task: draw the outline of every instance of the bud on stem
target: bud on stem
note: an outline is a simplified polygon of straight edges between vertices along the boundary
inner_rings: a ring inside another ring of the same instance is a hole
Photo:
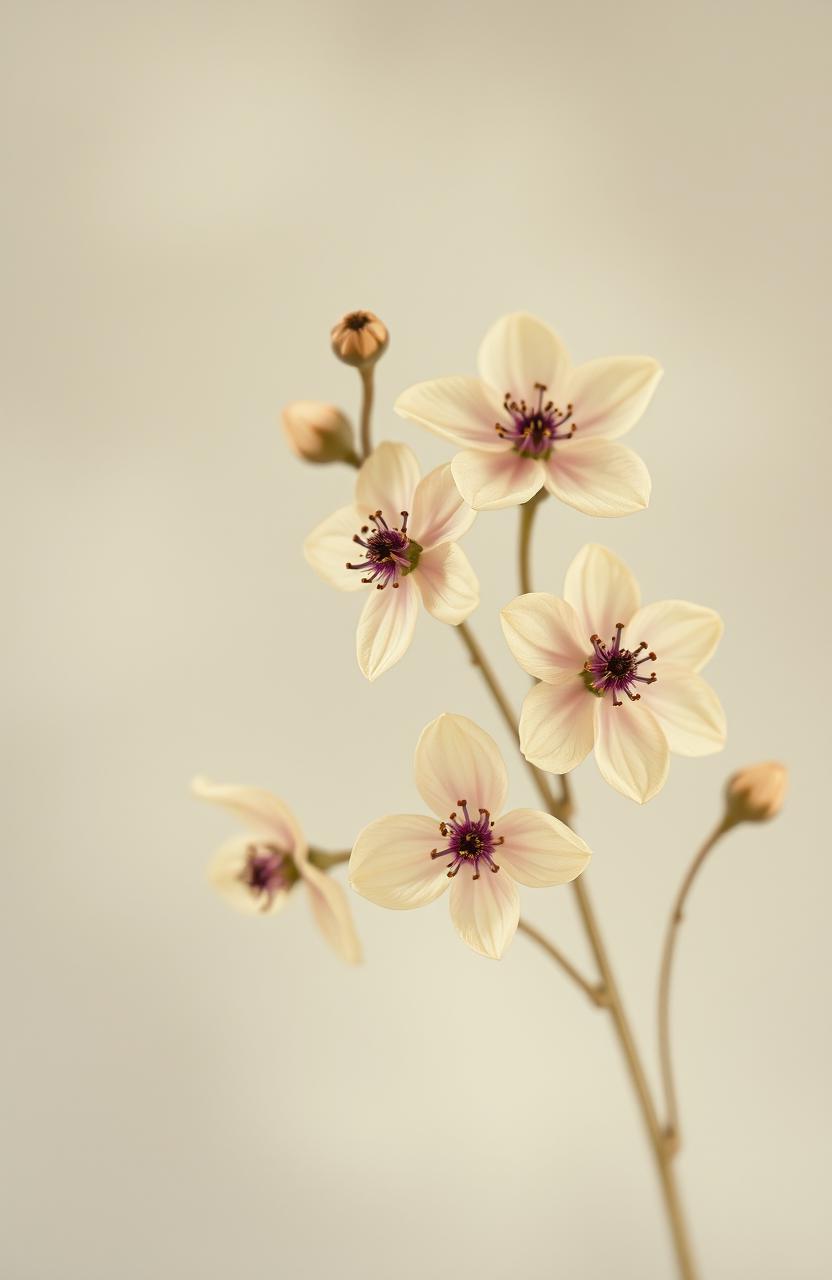
[[[287,405],[282,412],[282,423],[289,446],[296,455],[306,461],[316,463],[343,461],[358,466],[359,461],[355,448],[353,428],[344,414],[334,405],[311,401],[299,401]]]

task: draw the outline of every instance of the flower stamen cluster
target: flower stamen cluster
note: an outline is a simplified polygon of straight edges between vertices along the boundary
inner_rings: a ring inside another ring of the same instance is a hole
[[[613,706],[623,705],[617,695],[623,691],[631,702],[641,700],[641,694],[633,691],[632,686],[636,683],[653,684],[658,678],[654,671],[648,678],[638,674],[638,667],[647,661],[656,661],[657,655],[652,650],[640,659],[636,656],[649,647],[644,640],[633,651],[621,647],[621,636],[625,624],[618,623],[609,649],[596,633],[590,637],[595,654],[585,662],[583,670],[588,676],[591,690],[601,696],[611,690],[613,697]]]
[[[367,571],[367,576],[360,580],[364,583],[374,583],[379,591],[388,585],[398,589],[400,578],[410,573],[416,567],[422,548],[407,535],[408,511],[401,511],[402,522],[400,527],[390,527],[380,509],[368,516],[373,528],[366,524],[361,526],[361,535],[354,535],[352,541],[365,549],[364,560],[356,564],[346,563],[346,569]]]
[[[475,821],[469,813],[466,799],[456,801],[463,812],[463,820],[459,822],[457,811],[451,812],[449,820],[439,823],[440,834],[450,841],[447,847],[441,850],[433,849],[430,856],[432,860],[451,853],[452,861],[448,864],[447,877],[454,878],[464,864],[474,868],[473,880],[480,879],[480,861],[484,862],[490,871],[496,873],[500,869],[493,859],[493,850],[504,843],[504,838],[494,836],[493,829],[495,824],[490,818],[490,812],[483,807],[478,810],[479,817]]]
[[[494,427],[500,438],[510,443],[514,451],[521,456],[546,460],[551,456],[554,442],[570,439],[578,427],[573,421],[568,431],[563,432],[559,429],[572,419],[573,405],[569,402],[564,413],[550,400],[543,404],[543,396],[548,387],[539,382],[533,385],[538,394],[537,406],[529,406],[524,399],[518,403],[510,391],[505,394],[503,408],[511,420],[511,425],[507,426],[499,422]]]
[[[288,891],[298,878],[298,873],[293,864],[290,854],[273,844],[265,843],[252,843],[246,847],[246,860],[239,874],[240,881],[252,891],[253,896],[261,901],[261,910],[268,911],[278,893]]]

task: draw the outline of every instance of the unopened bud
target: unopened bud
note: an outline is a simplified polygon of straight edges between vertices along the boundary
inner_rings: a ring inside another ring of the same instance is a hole
[[[784,765],[773,761],[750,766],[737,772],[729,779],[726,790],[727,816],[734,823],[745,821],[767,821],[779,813],[783,805],[788,784],[788,771]]]
[[[363,368],[376,362],[384,352],[388,344],[389,336],[387,329],[380,319],[373,313],[368,311],[356,311],[344,315],[331,330],[331,343],[334,354],[343,362],[354,367]]]
[[[288,404],[282,411],[282,421],[286,437],[290,447],[297,456],[309,462],[326,463],[338,461],[357,463],[352,425],[344,414],[334,405],[310,401],[299,401]]]

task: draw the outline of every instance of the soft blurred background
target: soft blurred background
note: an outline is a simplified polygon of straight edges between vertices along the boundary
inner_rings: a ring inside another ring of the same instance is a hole
[[[370,687],[354,663],[357,601],[319,583],[301,558],[304,533],[351,494],[352,471],[298,464],[281,440],[278,409],[290,398],[329,398],[355,413],[359,379],[329,356],[328,328],[345,309],[371,307],[393,332],[379,375],[377,435],[412,442],[426,468],[453,449],[392,414],[395,394],[420,378],[471,371],[482,331],[505,310],[529,309],[554,323],[578,359],[633,352],[658,356],[667,376],[632,442],[655,481],[649,512],[603,523],[549,502],[539,517],[535,583],[559,593],[566,564],[586,540],[609,543],[634,566],[647,600],[677,595],[717,607],[727,635],[708,673],[725,701],[731,735],[722,756],[673,762],[668,786],[643,810],[604,787],[591,760],[577,772],[578,826],[596,852],[589,880],[654,1079],[654,984],[665,913],[690,855],[718,814],[723,778],[740,765],[779,756],[793,771],[787,812],[774,824],[733,833],[696,887],[680,947],[675,1014],[684,1138],[680,1174],[705,1280],[821,1280],[832,1268],[828,1223],[829,1102],[827,768],[825,532],[829,464],[829,87],[832,10],[827,2],[410,4],[394,3],[7,3],[3,5],[2,329],[5,799],[3,1150],[7,1226],[0,1252],[3,1280],[290,1277],[660,1280],[673,1270],[652,1164],[610,1027],[523,937],[499,965],[473,956],[450,929],[446,905],[396,914],[353,900],[367,964],[351,972],[326,951],[299,896],[277,920],[239,918],[210,892],[203,869],[236,823],[189,797],[191,774],[269,786],[291,802],[314,843],[338,849],[374,816],[417,808],[411,753],[421,726],[444,708],[475,716],[512,758],[512,802],[533,803],[533,792],[454,632],[423,617],[408,659]],[[514,594],[516,511],[482,515],[466,542],[484,585],[476,626],[518,703],[527,683],[502,643],[496,611]],[[589,968],[568,891],[524,892],[523,911]]]

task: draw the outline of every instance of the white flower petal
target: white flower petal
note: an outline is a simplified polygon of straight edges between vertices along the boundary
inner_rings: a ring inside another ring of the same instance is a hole
[[[480,379],[460,376],[451,376],[416,384],[401,394],[393,407],[400,416],[417,422],[462,446],[471,446],[490,451],[503,451],[507,448],[494,429],[503,416],[502,396]]]
[[[540,683],[527,694],[522,707],[519,728],[521,752],[529,762],[551,773],[564,774],[580,764],[592,748],[595,736],[595,696],[588,690],[578,674],[562,674],[555,683]]]
[[[289,890],[280,890],[269,899],[266,895],[254,893],[250,887],[243,882],[242,876],[247,860],[247,852],[251,843],[249,839],[237,837],[223,845],[214,857],[208,868],[208,880],[233,908],[245,914],[255,916],[271,916],[281,910],[288,898]]]
[[[537,459],[522,457],[510,450],[497,453],[485,453],[476,448],[457,453],[451,462],[453,477],[461,494],[467,503],[476,510],[494,510],[523,503],[536,494],[544,483],[545,473],[543,464]]]
[[[442,894],[449,885],[447,874],[448,858],[431,859],[431,851],[445,847],[446,843],[440,833],[436,819],[421,815],[397,815],[379,819],[366,826],[356,838],[349,864],[349,883],[357,893],[378,905],[392,909],[410,909],[428,904]]]
[[[644,606],[632,618],[629,624],[633,638],[638,635],[637,643],[644,639],[660,659],[698,671],[706,664],[713,654],[724,631],[724,625],[719,615],[712,609],[683,601],[667,600]]]
[[[359,619],[356,652],[361,672],[372,682],[401,659],[412,641],[419,604],[419,593],[412,579],[412,573],[400,579],[399,587],[389,585],[380,590],[373,587]]]
[[[655,796],[664,784],[668,772],[670,753],[666,738],[656,719],[647,708],[645,699],[633,706],[624,698],[624,705],[615,707],[609,694],[596,701],[596,732],[595,755],[601,773],[607,782],[622,794],[641,804]]]
[[[422,554],[412,576],[420,590],[425,609],[440,621],[456,626],[470,615],[479,603],[479,583],[467,557],[460,547],[453,543],[444,543]]]
[[[464,716],[444,713],[427,725],[420,736],[415,755],[415,780],[420,793],[428,806],[444,820],[464,799],[474,813],[480,808],[489,810],[493,818],[501,812],[507,792],[507,772],[500,753],[492,738],[473,722]]]
[[[643,694],[643,699],[657,719],[667,739],[671,752],[681,755],[695,757],[711,754],[722,749],[726,738],[726,724],[724,711],[714,690],[703,678],[687,668],[663,662],[657,665],[658,680]]]
[[[573,675],[580,672],[588,655],[593,650],[588,636],[582,636],[578,617],[573,607],[566,601],[545,593],[537,592],[519,596],[501,610],[500,618],[506,641],[513,655],[522,668],[534,677],[545,681],[556,680],[566,671]]]
[[[495,835],[504,839],[504,844],[496,849],[494,856],[503,871],[507,870],[515,880],[528,887],[545,887],[563,884],[573,880],[584,870],[590,859],[589,848],[569,827],[549,814],[529,809],[516,809],[502,816],[495,829]]]
[[[473,871],[464,865],[452,881],[450,899],[450,910],[453,923],[464,942],[476,952],[488,958],[499,959],[514,936],[519,919],[519,897],[514,879],[503,871],[493,872],[484,869],[477,880],[473,880]]]
[[[354,926],[346,896],[341,886],[328,875],[318,868],[310,864],[303,869],[303,875],[308,891],[310,904],[314,917],[323,936],[330,946],[346,963],[355,964],[362,959],[362,948]]]
[[[606,642],[612,638],[618,622],[628,626],[639,607],[640,595],[638,584],[626,564],[617,556],[606,548],[597,544],[587,544],[577,553],[567,570],[564,587],[564,596],[577,612],[587,644],[592,634],[598,634]],[[593,647],[589,643],[586,653],[591,653]]]
[[[546,466],[546,488],[557,498],[585,514],[605,518],[620,517],[647,508],[652,484],[647,469],[640,457],[627,447],[606,439],[573,440],[554,450]]]
[[[526,313],[513,313],[501,318],[489,329],[479,349],[478,366],[482,378],[503,396],[508,392],[516,399],[536,403],[535,391],[537,384],[546,387],[546,399],[565,406],[571,363],[568,353],[556,333],[544,322]]]
[[[456,541],[468,531],[476,518],[476,513],[463,499],[453,478],[450,462],[433,470],[421,480],[415,492],[408,530],[423,549],[428,550],[444,542]]]
[[[568,384],[568,399],[573,405],[573,415],[581,440],[598,435],[614,439],[630,430],[645,411],[662,376],[662,368],[655,359],[644,357],[611,357],[592,360],[573,369]]]
[[[407,445],[389,442],[383,442],[377,446],[360,468],[356,483],[356,505],[363,518],[381,509],[391,527],[398,525],[401,511],[411,511],[414,494],[420,478],[420,469],[414,453]]]
[[[362,589],[362,571],[346,569],[347,562],[358,564],[365,552],[352,541],[365,520],[353,505],[339,509],[320,524],[307,536],[303,547],[306,560],[322,579],[338,589],[349,591]]]
[[[192,781],[192,791],[198,797],[220,805],[239,818],[248,829],[276,844],[280,849],[293,855],[298,862],[306,855],[306,843],[297,821],[288,806],[266,790],[247,786],[211,784],[206,778],[198,777]]]

